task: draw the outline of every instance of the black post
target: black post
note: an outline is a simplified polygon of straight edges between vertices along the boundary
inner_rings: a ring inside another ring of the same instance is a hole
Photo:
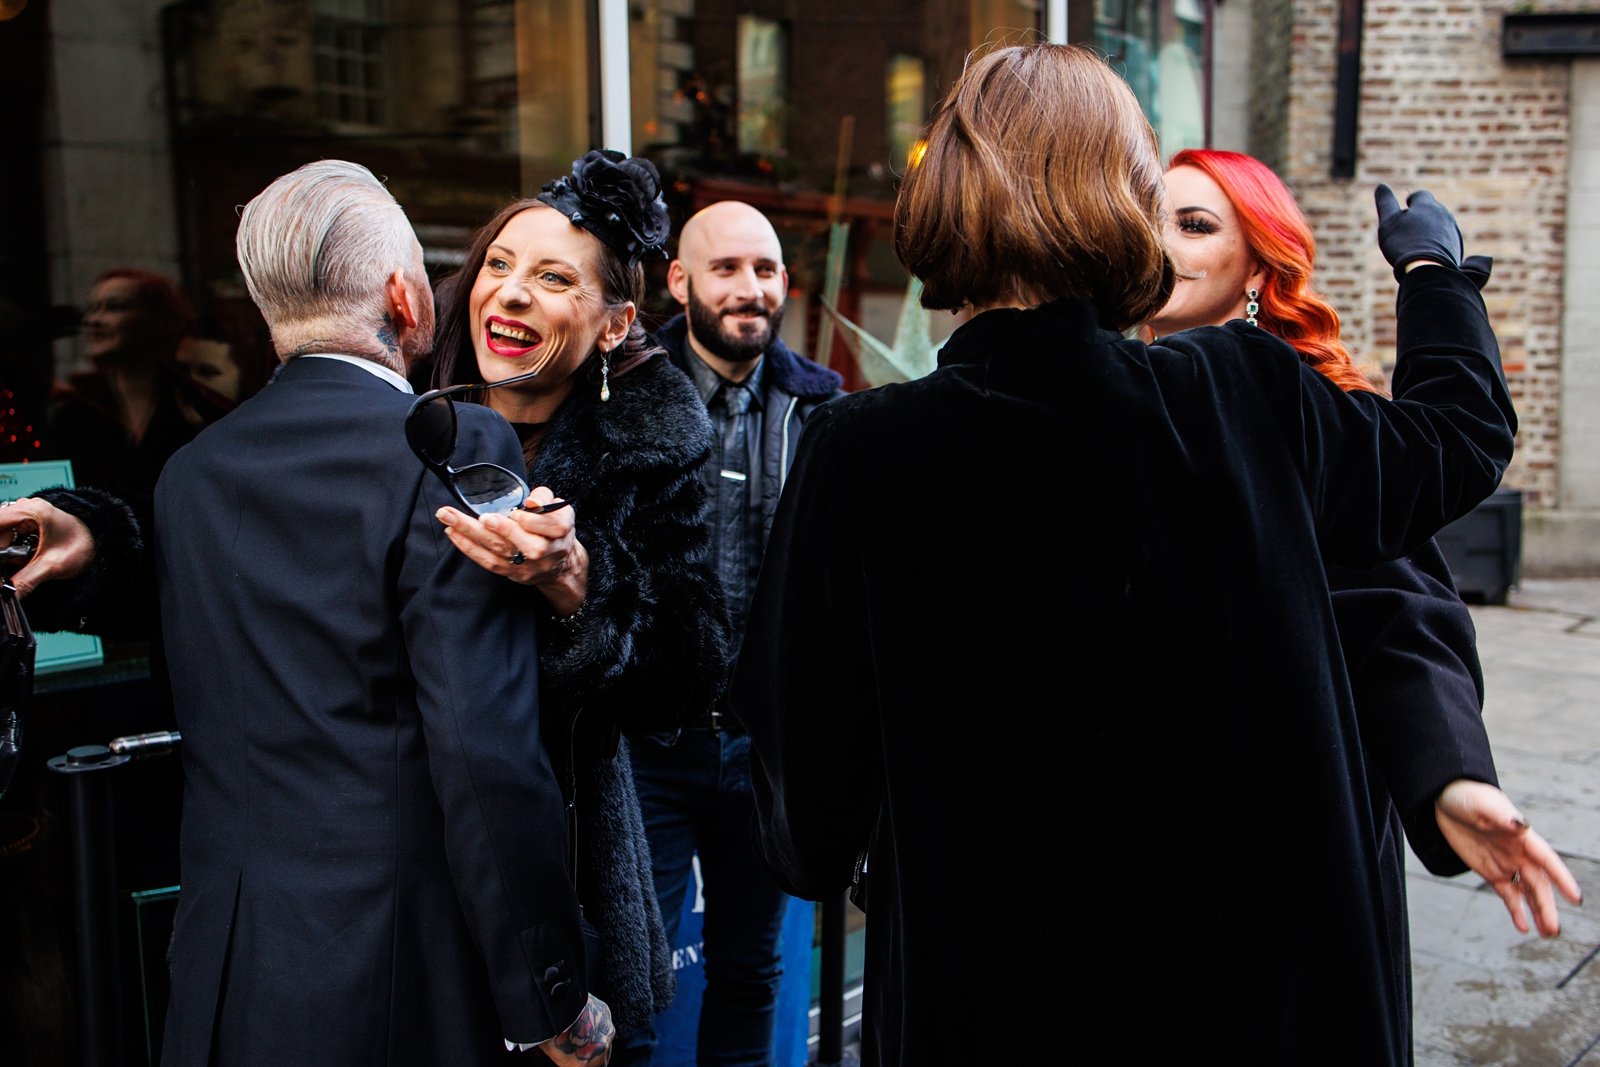
[[[843,1061],[844,995],[846,922],[846,898],[841,895],[822,901],[819,1006],[819,1022],[818,1067],[838,1067]]]
[[[1358,151],[1361,46],[1364,0],[1339,0],[1338,50],[1336,69],[1334,128],[1330,167],[1330,176],[1337,178],[1349,178],[1355,176]]]
[[[124,1060],[121,1051],[121,1013],[119,951],[116,905],[116,877],[110,780],[103,772],[127,762],[129,757],[117,754],[104,745],[72,747],[65,755],[48,760],[49,769],[65,776],[73,869],[73,898],[76,923],[77,994],[83,1067],[120,1067]]]

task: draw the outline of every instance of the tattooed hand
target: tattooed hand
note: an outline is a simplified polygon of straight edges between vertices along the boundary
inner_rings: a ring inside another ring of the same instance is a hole
[[[610,1010],[606,1003],[591,994],[586,1005],[575,1022],[563,1033],[537,1046],[553,1063],[566,1067],[581,1065],[602,1067],[609,1062],[611,1047],[615,1034]]]

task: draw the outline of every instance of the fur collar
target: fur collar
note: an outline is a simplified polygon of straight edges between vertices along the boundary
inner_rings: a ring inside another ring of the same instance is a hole
[[[654,469],[694,468],[711,449],[713,427],[689,375],[658,355],[623,375],[610,378],[611,399],[599,401],[597,375],[583,374],[552,420],[533,466],[534,484],[545,484],[580,503],[594,484],[600,464],[612,471],[644,472]]]

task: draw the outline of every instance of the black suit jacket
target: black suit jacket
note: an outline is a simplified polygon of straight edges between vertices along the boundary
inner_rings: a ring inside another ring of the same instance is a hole
[[[504,1057],[503,1038],[535,1043],[560,1032],[576,1018],[588,995],[578,909],[564,859],[564,818],[559,790],[540,742],[535,620],[523,591],[481,569],[450,546],[433,514],[449,497],[407,448],[401,427],[412,398],[360,367],[325,358],[291,360],[272,384],[173,456],[161,477],[156,497],[157,568],[186,777],[172,991],[163,1056],[165,1065],[475,1064]],[[519,443],[504,421],[483,407],[460,405],[457,464],[483,459],[519,470]]]

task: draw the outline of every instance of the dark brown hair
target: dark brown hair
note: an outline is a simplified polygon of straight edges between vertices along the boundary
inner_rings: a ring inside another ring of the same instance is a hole
[[[1161,217],[1163,186],[1155,135],[1127,84],[1097,55],[1076,46],[1036,44],[999,49],[972,61],[933,116],[925,150],[904,178],[895,207],[895,251],[906,268],[923,282],[922,304],[935,310],[1010,301],[1032,304],[1068,297],[1093,302],[1104,325],[1125,330],[1165,305],[1175,274],[1163,240]]]
[[[487,255],[488,248],[513,217],[528,209],[555,210],[537,199],[528,198],[515,201],[503,208],[475,235],[461,267],[439,285],[441,304],[432,363],[431,384],[433,388],[481,381],[473,348],[474,328],[470,314],[471,291]],[[643,267],[631,266],[608,245],[576,226],[595,242],[604,302],[611,311],[631,301],[636,307],[636,316],[609,367],[610,377],[618,377],[663,351],[642,327],[637,312],[642,305],[645,285]],[[598,351],[588,357],[583,367],[596,369]]]

